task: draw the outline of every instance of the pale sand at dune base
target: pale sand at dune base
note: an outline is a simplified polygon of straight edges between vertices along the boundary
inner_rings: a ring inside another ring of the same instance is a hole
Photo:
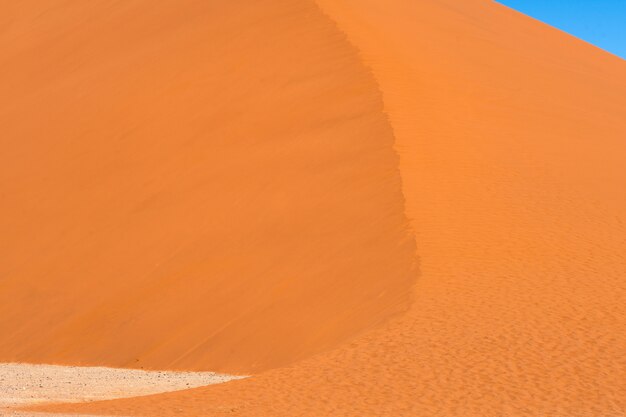
[[[22,411],[11,409],[0,409],[0,416],[5,417],[92,417],[95,415],[81,414],[64,414],[40,412]]]
[[[0,416],[26,416],[43,414],[19,411],[20,407],[29,405],[59,402],[74,403],[138,396],[186,389],[221,383],[245,377],[207,372],[191,372],[149,371],[100,367],[90,367],[2,363],[0,367]]]

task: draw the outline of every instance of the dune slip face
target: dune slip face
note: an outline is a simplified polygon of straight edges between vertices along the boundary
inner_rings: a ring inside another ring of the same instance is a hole
[[[393,137],[376,83],[344,36],[312,3],[288,1],[81,1],[48,2],[0,2],[0,196],[0,360],[159,369],[200,370],[248,374],[283,365],[335,347],[407,309],[415,276],[415,248],[406,218]]]
[[[0,340],[0,357],[115,363],[136,366],[248,371],[256,375],[224,384],[134,398],[34,407],[38,411],[128,416],[497,416],[620,417],[626,415],[626,193],[626,62],[489,0],[339,0],[185,1],[68,2],[43,14],[38,1],[3,4],[12,19],[2,21],[3,82],[13,101],[2,103],[6,148],[2,194],[13,199],[2,218],[3,234],[14,238],[3,247],[0,330],[11,337]],[[57,138],[33,154],[33,138]],[[60,138],[75,138],[76,154],[68,159],[66,143]],[[81,22],[70,35],[62,36],[68,22]],[[43,50],[47,71],[35,72]],[[114,336],[124,343],[117,350],[107,344]],[[92,43],[73,43],[96,36],[97,54]],[[25,301],[43,306],[35,312]]]
[[[112,401],[77,407],[56,406],[49,410],[142,415],[223,415],[260,416],[292,415],[307,416],[618,416],[626,415],[625,300],[626,254],[626,170],[626,65],[624,61],[490,1],[318,1],[319,5],[359,50],[360,57],[376,77],[395,136],[408,217],[415,232],[421,272],[414,291],[414,302],[407,314],[332,351],[231,384],[145,398]]]

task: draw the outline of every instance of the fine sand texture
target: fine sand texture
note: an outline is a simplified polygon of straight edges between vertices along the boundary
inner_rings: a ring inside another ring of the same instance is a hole
[[[149,397],[51,409],[58,410],[138,415],[343,416],[584,416],[626,416],[626,321],[625,317],[626,269],[626,62],[490,1],[427,0],[423,1],[319,0],[318,5],[357,48],[362,60],[375,75],[394,134],[407,210],[415,237],[421,267],[409,312],[337,348],[289,366],[223,385]],[[296,20],[298,0],[285,16]]]
[[[22,412],[15,409],[27,405],[57,402],[82,402],[152,394],[162,392],[180,390],[226,382],[240,377],[204,372],[147,371],[98,367],[84,367],[5,363],[0,365],[0,416],[26,416],[29,412]]]
[[[222,1],[58,1],[0,1],[0,237],[0,361],[54,363],[154,369],[201,370],[245,374],[283,365],[335,347],[407,309],[415,276],[415,246],[404,211],[397,154],[393,151],[393,136],[376,83],[342,33],[312,3],[286,0]]]
[[[45,411],[136,416],[309,416],[618,417],[626,414],[626,62],[488,0],[274,0],[126,2],[69,0],[53,8],[29,1],[2,4],[2,86],[11,99],[0,102],[2,141],[2,212],[2,290],[0,294],[0,359],[47,360],[254,373],[251,378],[178,392],[109,401],[40,407]]]
[[[205,372],[144,371],[133,369],[116,369],[112,368],[48,365],[36,365],[19,363],[2,363],[0,367],[0,410],[32,404],[58,402],[80,402],[152,394],[159,392],[180,390],[213,384],[217,384],[240,378],[235,376]]]
[[[5,417],[93,417],[93,415],[81,414],[54,413],[54,414],[42,412],[28,411],[24,411],[13,409],[0,409],[0,416]]]

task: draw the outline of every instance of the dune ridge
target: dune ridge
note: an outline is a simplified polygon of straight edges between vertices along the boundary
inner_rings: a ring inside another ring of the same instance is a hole
[[[1,113],[0,212],[0,361],[71,364],[153,369],[202,370],[247,374],[285,365],[336,346],[408,309],[416,273],[414,241],[406,218],[393,137],[376,84],[342,33],[311,2],[267,1],[210,2],[194,0],[153,3],[142,0],[123,2],[70,0],[60,6],[31,0],[0,4]]]
[[[624,225],[626,177],[626,122],[626,65],[624,61],[493,2],[432,0],[420,2],[389,1],[317,0],[319,4],[349,38],[378,81],[396,141],[407,212],[415,233],[420,261],[420,277],[414,289],[414,301],[408,312],[338,348],[282,368],[269,370],[247,380],[171,394],[98,403],[85,406],[54,406],[47,410],[133,415],[350,416],[372,415],[383,416],[621,416],[626,414],[625,321],[626,231]]]

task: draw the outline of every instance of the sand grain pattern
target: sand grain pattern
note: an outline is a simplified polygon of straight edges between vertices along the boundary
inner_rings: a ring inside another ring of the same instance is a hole
[[[0,417],[27,417],[40,415],[18,409],[35,404],[58,403],[76,403],[145,395],[186,389],[220,383],[242,378],[242,377],[204,372],[148,371],[99,367],[87,367],[2,363],[0,367]]]
[[[380,282],[379,295],[393,291],[394,297],[341,316],[330,310],[309,321],[298,321],[294,326],[317,335],[317,325],[331,319],[362,320],[340,336],[307,346],[306,352],[286,349],[291,360],[266,362],[266,371],[248,379],[221,385],[153,396],[79,405],[50,406],[49,411],[124,415],[357,416],[626,416],[626,310],[626,218],[626,62],[490,1],[321,0],[317,1],[265,1],[262,8],[249,8],[251,21],[263,22],[256,36],[290,24],[313,38],[304,55],[325,61],[330,56],[346,58],[294,82],[303,88],[291,97],[300,102],[304,91],[318,91],[317,81],[344,75],[339,84],[355,77],[364,81],[356,88],[328,94],[326,105],[335,119],[293,123],[334,138],[315,149],[334,160],[343,153],[335,141],[352,131],[356,135],[346,148],[367,138],[389,158],[374,171],[366,155],[346,155],[336,169],[349,162],[371,176],[346,178],[348,188],[380,178],[382,190],[392,184],[399,187],[398,166],[402,182],[393,198],[382,200],[383,193],[375,193],[377,203],[351,232],[374,219],[397,219],[392,224],[373,222],[370,236],[349,252],[337,245],[337,259],[365,258],[386,248],[388,257],[349,271],[330,268],[346,278],[338,298],[314,297],[327,281],[314,291],[297,280],[286,296],[303,292],[313,315],[345,296],[358,294],[363,282]],[[276,60],[281,51],[259,48],[260,61],[276,63],[266,81],[278,67],[293,75],[305,69],[294,59]],[[282,109],[264,101],[264,106],[244,108],[262,125]],[[350,112],[359,101],[347,100],[357,91],[373,100],[368,112]],[[417,251],[403,233],[381,234],[384,230],[406,230],[405,215],[415,236]],[[415,255],[419,258],[420,276],[409,292],[415,272],[411,265]],[[355,207],[374,196],[359,200],[345,194],[345,207]],[[240,19],[222,30],[241,37]],[[227,363],[235,368],[250,357],[237,354]],[[329,266],[322,250],[310,265]],[[340,128],[346,120],[358,121],[360,129]],[[408,312],[393,316],[407,305],[409,298],[414,299]],[[312,101],[308,110],[319,109],[322,101]],[[298,303],[280,312],[298,312]],[[251,55],[250,49],[240,49],[240,58]],[[231,16],[240,16],[243,0]],[[225,339],[224,346],[235,345],[238,340]],[[257,328],[243,326],[240,335]],[[321,195],[306,193],[315,202]],[[358,272],[368,270],[371,281]],[[316,226],[330,220],[323,215]],[[393,258],[394,249],[405,256]],[[300,165],[292,173],[312,166]],[[257,341],[246,345],[253,351]]]
[[[7,20],[0,33],[0,146],[0,192],[3,202],[0,208],[0,360],[156,369],[198,370],[245,374],[287,364],[329,349],[407,309],[413,281],[415,248],[405,215],[391,128],[382,113],[382,101],[373,79],[358,58],[356,51],[313,3],[263,0],[228,2],[190,0],[153,3],[73,0],[59,4],[32,1],[0,3],[0,14]]]

